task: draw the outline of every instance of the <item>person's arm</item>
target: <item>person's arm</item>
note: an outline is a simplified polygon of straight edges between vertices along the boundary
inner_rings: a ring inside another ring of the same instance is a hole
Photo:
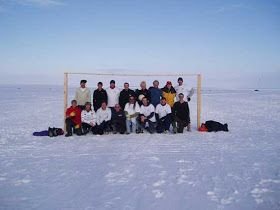
[[[87,98],[87,102],[90,102],[91,100],[91,92],[89,88],[88,87]]]
[[[108,95],[106,90],[104,90],[105,92],[104,96],[105,94],[105,101],[107,105],[108,103]]]
[[[155,112],[153,112],[148,116],[146,117],[148,120],[152,118],[155,114]]]
[[[110,121],[112,117],[112,113],[111,109],[108,108],[107,111],[108,109],[108,114],[106,119],[104,120],[106,121]]]
[[[157,121],[161,120],[159,118],[159,114],[157,113],[155,114],[156,120]]]

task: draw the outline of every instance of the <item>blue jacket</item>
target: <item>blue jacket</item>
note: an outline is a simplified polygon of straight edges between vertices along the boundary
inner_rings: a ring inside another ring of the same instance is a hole
[[[162,90],[158,88],[152,87],[149,88],[149,89],[151,97],[151,104],[153,104],[155,108],[156,108],[156,107],[160,102],[160,100],[162,96]]]

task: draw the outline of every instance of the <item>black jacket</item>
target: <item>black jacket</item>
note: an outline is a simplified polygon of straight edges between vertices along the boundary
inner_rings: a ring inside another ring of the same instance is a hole
[[[174,116],[188,123],[190,122],[189,111],[189,107],[187,102],[180,103],[180,101],[176,101],[178,102],[175,102],[173,108],[173,112]]]
[[[149,90],[147,89],[143,89],[145,90],[141,89],[141,90],[137,89],[135,92],[136,98],[140,106],[142,105],[142,101],[139,100],[139,96],[142,94],[143,95],[150,101],[151,101],[151,95]]]
[[[119,100],[120,105],[123,110],[124,110],[126,103],[130,102],[129,101],[129,97],[134,96],[135,98],[135,92],[133,90],[129,89],[127,90],[123,89],[120,93]]]
[[[101,90],[100,92],[99,89],[96,89],[93,94],[93,102],[94,110],[97,111],[101,106],[102,102],[106,101],[105,102],[107,103],[108,102],[108,98],[106,90],[102,89]]]
[[[124,111],[122,110],[121,110],[118,112],[117,113],[115,109],[112,109],[112,115],[111,119],[113,124],[116,123],[124,123],[125,125],[126,120],[126,116]]]

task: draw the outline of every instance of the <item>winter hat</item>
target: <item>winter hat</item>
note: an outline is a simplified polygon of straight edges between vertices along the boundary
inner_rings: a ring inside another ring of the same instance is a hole
[[[183,79],[184,78],[180,77],[179,76],[178,81],[182,81],[183,83]]]
[[[172,82],[171,81],[167,81],[166,85],[172,85]]]

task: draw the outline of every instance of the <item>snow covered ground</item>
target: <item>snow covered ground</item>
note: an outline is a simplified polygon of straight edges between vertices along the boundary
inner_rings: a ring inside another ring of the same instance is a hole
[[[133,209],[162,210],[193,209],[210,210],[214,209],[275,210],[280,208],[280,90],[264,90],[256,93],[251,90],[227,91],[205,91],[203,95],[203,121],[211,119],[229,123],[230,133],[200,133],[195,130],[195,99],[191,105],[194,132],[174,135],[169,134],[119,135],[73,137],[69,138],[61,137],[54,138],[44,137],[33,137],[31,132],[43,130],[49,126],[62,127],[63,105],[62,87],[12,86],[0,86],[1,109],[0,126],[0,209],[106,209],[129,210]]]

